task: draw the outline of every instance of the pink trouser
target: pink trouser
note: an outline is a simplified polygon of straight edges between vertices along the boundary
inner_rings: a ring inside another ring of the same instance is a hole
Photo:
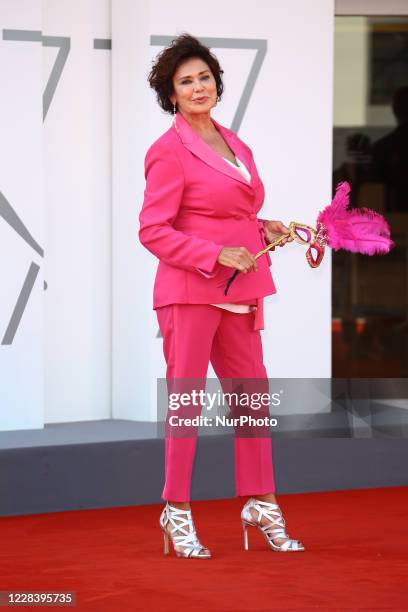
[[[163,339],[163,349],[167,367],[166,376],[167,380],[194,378],[206,380],[209,361],[219,379],[260,379],[264,389],[267,382],[267,374],[263,361],[262,342],[259,330],[254,330],[254,313],[236,313],[207,304],[173,304],[155,309]],[[272,446],[270,434],[259,437],[245,437],[235,435],[235,476],[237,496],[247,496],[275,492],[275,486],[272,459]],[[190,487],[197,440],[196,436],[184,437],[173,437],[166,434],[165,445],[165,483],[162,495],[163,500],[184,502],[190,500]]]

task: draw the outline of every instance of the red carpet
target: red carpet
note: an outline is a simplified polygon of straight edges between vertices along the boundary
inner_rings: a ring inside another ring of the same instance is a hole
[[[251,550],[244,552],[239,514],[242,503],[241,499],[195,502],[193,507],[199,538],[212,550],[214,558],[210,560],[186,560],[162,554],[162,534],[157,523],[162,505],[56,513],[1,519],[0,572],[0,590],[77,591],[77,610],[118,611],[184,611],[199,608],[212,611],[350,611],[408,611],[408,487],[399,487],[278,496],[290,536],[302,540],[307,550],[300,553],[277,553],[268,549],[262,536],[253,529],[249,533]]]

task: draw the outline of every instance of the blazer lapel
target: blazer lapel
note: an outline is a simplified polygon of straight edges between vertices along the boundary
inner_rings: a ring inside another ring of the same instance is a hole
[[[177,111],[173,125],[178,133],[184,145],[195,155],[211,167],[240,182],[247,186],[253,187],[254,173],[245,150],[244,150],[234,132],[222,126],[212,119],[215,126],[221,134],[234,154],[241,159],[251,173],[251,181],[249,184],[237,169],[236,170],[208,145],[194,130],[179,112]]]

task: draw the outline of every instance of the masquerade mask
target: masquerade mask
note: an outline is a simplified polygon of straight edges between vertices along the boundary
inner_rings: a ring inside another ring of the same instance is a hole
[[[335,196],[332,201],[317,217],[316,229],[308,225],[296,222],[290,222],[288,229],[293,240],[301,245],[309,245],[306,254],[306,260],[312,268],[318,267],[323,259],[326,245],[337,250],[341,249],[371,255],[378,253],[385,254],[389,252],[393,245],[390,235],[389,227],[383,216],[367,208],[360,208],[348,210],[350,186],[347,182],[342,182],[337,187]],[[255,260],[272,248],[278,245],[286,238],[288,234],[283,234],[255,255]],[[239,272],[237,269],[229,279],[223,294],[227,295],[229,287]]]

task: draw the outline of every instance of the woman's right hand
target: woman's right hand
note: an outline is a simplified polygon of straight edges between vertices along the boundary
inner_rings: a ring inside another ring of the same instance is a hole
[[[258,271],[258,266],[255,257],[244,247],[224,247],[220,252],[217,260],[219,263],[228,267],[235,268],[242,272],[246,273],[250,271]]]

